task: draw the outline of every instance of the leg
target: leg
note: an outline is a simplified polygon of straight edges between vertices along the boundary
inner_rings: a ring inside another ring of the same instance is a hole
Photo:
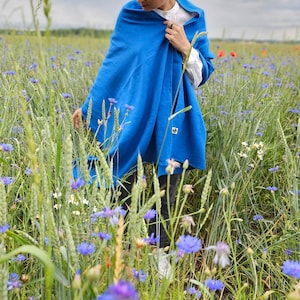
[[[181,174],[174,174],[170,176],[170,184],[168,190],[168,175],[163,175],[159,177],[159,181],[161,189],[165,191],[165,195],[161,199],[161,210],[160,212],[161,216],[165,221],[167,228],[168,226],[170,217],[170,213],[175,202],[176,197],[176,193],[177,187]],[[153,224],[149,226],[149,234],[155,231],[155,235],[160,235],[160,247],[165,247],[169,245],[170,241],[167,233],[164,227],[160,221],[158,224]]]

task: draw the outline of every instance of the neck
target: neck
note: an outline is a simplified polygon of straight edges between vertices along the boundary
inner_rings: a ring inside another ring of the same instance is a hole
[[[160,7],[158,8],[161,10],[169,10],[173,8],[175,4],[176,0],[170,0],[166,1],[166,3]]]

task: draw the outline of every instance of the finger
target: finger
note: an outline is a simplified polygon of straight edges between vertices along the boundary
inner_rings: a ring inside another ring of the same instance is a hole
[[[168,28],[173,29],[173,28],[176,24],[173,22],[169,20],[163,22],[167,27]]]

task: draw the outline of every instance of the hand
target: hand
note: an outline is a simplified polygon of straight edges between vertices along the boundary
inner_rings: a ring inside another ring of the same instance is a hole
[[[78,109],[73,113],[72,118],[75,128],[77,128],[78,129],[80,125],[80,121],[82,118],[82,111],[80,107],[79,109]]]
[[[182,54],[183,60],[184,62],[189,52],[190,51],[191,45],[189,41],[186,36],[183,26],[179,24],[175,23],[171,21],[163,21],[165,22],[163,23],[167,25],[165,36],[173,46],[175,48]]]

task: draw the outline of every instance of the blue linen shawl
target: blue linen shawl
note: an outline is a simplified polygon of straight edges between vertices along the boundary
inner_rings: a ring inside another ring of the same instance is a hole
[[[182,77],[182,56],[169,42],[165,37],[166,26],[163,18],[153,11],[145,12],[137,1],[129,1],[122,9],[117,20],[106,57],[103,61],[93,85],[82,107],[83,118],[87,119],[88,112],[91,112],[89,125],[103,149],[107,151],[108,160],[113,160],[113,174],[115,180],[121,178],[136,165],[139,153],[143,161],[157,164],[158,176],[166,173],[167,159],[173,159],[181,163],[188,159],[190,168],[205,169],[205,155],[206,131],[198,101],[193,88],[185,72]],[[196,16],[187,22],[184,26],[187,37],[191,42],[196,32],[206,31],[205,19],[203,10],[195,6],[186,0],[177,0],[180,5],[189,12],[195,12]],[[211,59],[215,57],[209,50],[209,41],[205,35],[197,40],[193,47],[198,50],[203,65],[201,85],[206,82],[213,70]],[[188,106],[192,107],[188,112],[178,114],[169,121],[170,116]],[[114,109],[119,110],[119,129],[116,124]],[[177,168],[176,172],[182,172],[182,168]]]

